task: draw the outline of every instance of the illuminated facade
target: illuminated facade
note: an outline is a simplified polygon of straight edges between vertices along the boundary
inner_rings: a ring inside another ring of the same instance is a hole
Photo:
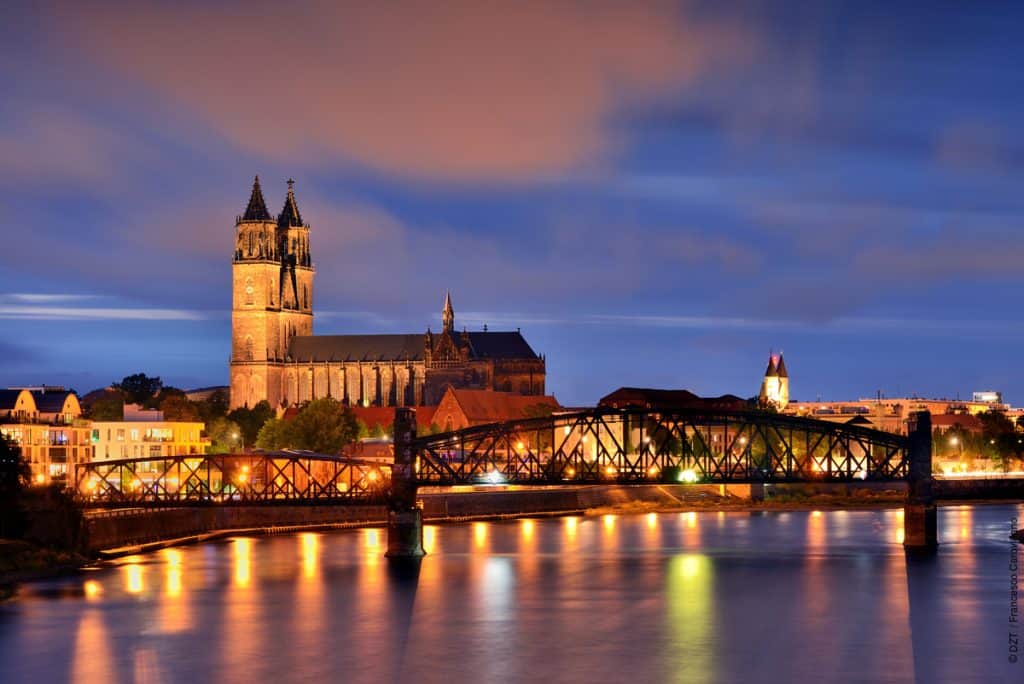
[[[0,391],[0,434],[11,440],[19,449],[24,460],[30,465],[32,481],[36,484],[46,484],[52,481],[65,482],[73,472],[75,464],[91,460],[93,451],[89,437],[89,423],[81,418],[81,408],[76,395],[61,388],[44,387],[40,388],[14,388]]]
[[[311,257],[308,224],[303,222],[290,180],[284,207],[276,219],[269,215],[257,177],[245,213],[237,218],[233,269],[232,340],[230,371],[231,407],[252,406],[264,399],[276,408],[285,408],[328,395],[348,405],[375,406],[404,406],[437,405],[448,386],[505,391],[525,395],[544,395],[546,359],[536,354],[519,332],[457,332],[450,295],[445,297],[441,332],[420,334],[313,335],[313,283],[315,272]]]
[[[90,438],[94,449],[94,460],[109,460],[113,459],[205,454],[210,442],[204,435],[205,425],[201,422],[164,421],[161,411],[131,411],[131,405],[126,405],[125,420],[91,422]]]

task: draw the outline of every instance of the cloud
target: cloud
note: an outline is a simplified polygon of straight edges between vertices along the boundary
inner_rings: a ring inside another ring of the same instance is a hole
[[[96,295],[16,293],[0,295],[0,320],[140,320],[163,321],[201,320],[208,317],[202,312],[179,309],[115,306],[74,306],[76,302],[99,299]]]
[[[31,293],[11,293],[13,294],[0,295],[0,301],[6,299],[10,301],[38,304],[82,301],[95,298],[95,295],[83,294],[71,294],[63,293],[53,294]]]
[[[312,0],[247,6],[244,11],[202,3],[67,4],[60,13],[54,40],[76,45],[109,68],[125,72],[157,94],[161,104],[188,109],[244,151],[292,164],[350,161],[378,172],[434,181],[515,181],[557,174],[609,161],[621,143],[615,119],[628,110],[680,92],[711,69],[749,56],[756,40],[738,25],[715,20],[674,3],[552,2],[484,3],[454,0],[446,2],[340,3]]]

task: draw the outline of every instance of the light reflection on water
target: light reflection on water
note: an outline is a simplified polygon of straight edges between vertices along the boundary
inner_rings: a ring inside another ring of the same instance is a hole
[[[901,549],[902,511],[728,512],[584,516],[424,527],[424,543],[430,553],[416,570],[398,570],[383,559],[387,533],[381,529],[242,538],[125,558],[78,578],[25,585],[17,599],[0,605],[0,662],[5,663],[4,681],[146,682],[375,681],[631,681],[642,682],[860,681],[923,682],[1016,681],[1005,650],[1010,517],[1024,518],[1024,506],[949,507],[939,510],[940,552],[932,559],[908,560]]]

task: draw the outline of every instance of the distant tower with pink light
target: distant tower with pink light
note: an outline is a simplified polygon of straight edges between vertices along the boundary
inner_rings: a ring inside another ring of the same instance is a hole
[[[780,411],[785,409],[789,402],[789,381],[788,372],[781,351],[778,355],[770,354],[766,371],[761,386],[759,397],[760,404],[765,407],[770,407]]]

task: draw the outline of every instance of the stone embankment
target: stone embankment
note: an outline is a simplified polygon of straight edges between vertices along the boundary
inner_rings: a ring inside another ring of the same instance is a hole
[[[384,506],[318,505],[282,505],[214,505],[185,508],[141,509],[90,512],[85,518],[83,547],[89,554],[115,550],[117,554],[144,551],[171,544],[201,541],[228,534],[249,533],[282,533],[305,529],[326,529],[385,524],[388,515]],[[592,509],[636,505],[670,508],[742,505],[751,498],[751,486],[685,485],[651,484],[532,488],[459,487],[448,489],[423,488],[419,491],[425,521],[438,522],[472,519],[579,513]],[[830,504],[829,497],[835,497],[834,506],[898,504],[905,489],[901,483],[848,485],[771,485],[766,507],[771,508],[773,498],[783,505]],[[979,500],[1024,497],[1024,480],[939,480],[935,482],[936,498],[948,500]]]

